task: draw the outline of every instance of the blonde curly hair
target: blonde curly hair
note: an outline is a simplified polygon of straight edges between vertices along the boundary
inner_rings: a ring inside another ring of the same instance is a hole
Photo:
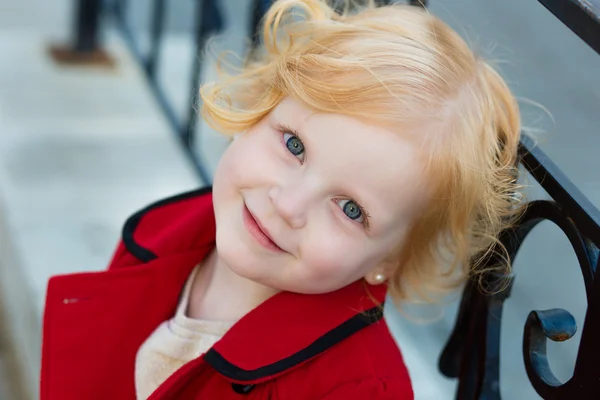
[[[520,116],[517,103],[506,84],[494,68],[475,54],[456,32],[439,19],[419,7],[400,5],[377,7],[370,1],[360,6],[333,7],[324,0],[281,0],[274,3],[264,18],[261,52],[236,72],[201,88],[202,113],[206,121],[218,131],[227,134],[239,133],[256,124],[288,96],[319,112],[342,114],[389,127],[422,121],[436,128],[427,140],[431,149],[427,172],[432,188],[429,203],[411,226],[405,241],[396,251],[397,267],[389,278],[389,294],[396,300],[432,300],[435,294],[445,293],[460,286],[470,274],[482,272],[484,263],[492,252],[501,251],[502,268],[510,268],[506,252],[497,239],[500,232],[513,224],[522,210],[517,196],[521,188],[518,184],[517,152],[520,130]]]

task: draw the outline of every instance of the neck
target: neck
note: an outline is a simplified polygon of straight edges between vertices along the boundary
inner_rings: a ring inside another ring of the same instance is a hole
[[[219,255],[215,247],[203,263],[193,283],[188,312],[191,318],[226,321],[236,321],[270,297],[277,293],[277,290],[262,285],[238,275],[230,269]]]

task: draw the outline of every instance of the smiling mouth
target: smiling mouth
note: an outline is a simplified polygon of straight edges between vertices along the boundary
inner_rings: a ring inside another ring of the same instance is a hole
[[[274,252],[280,253],[285,251],[278,246],[273,240],[271,236],[267,230],[262,226],[260,222],[250,211],[244,203],[243,212],[243,218],[244,224],[253,238],[261,245],[265,248]]]

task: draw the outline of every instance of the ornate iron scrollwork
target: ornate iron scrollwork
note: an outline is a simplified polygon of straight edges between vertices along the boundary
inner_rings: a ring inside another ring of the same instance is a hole
[[[573,316],[567,311],[563,309],[552,309],[543,311],[534,311],[530,312],[525,325],[523,344],[523,354],[528,377],[539,394],[546,398],[551,397],[553,392],[564,385],[553,373],[549,364],[546,352],[546,340],[550,339],[554,341],[564,341],[570,339],[575,333],[577,329],[576,322]]]
[[[546,352],[546,340],[563,341],[570,339],[577,330],[575,320],[568,311],[560,309],[532,311],[526,321],[523,344],[523,353],[526,370],[532,386],[544,399],[600,399],[600,345],[598,341],[600,333],[600,290],[597,277],[598,271],[600,235],[600,213],[537,147],[526,136],[520,145],[523,164],[555,201],[532,201],[516,227],[503,232],[500,239],[508,251],[510,260],[514,260],[521,245],[533,228],[541,221],[551,221],[559,227],[571,243],[579,263],[584,280],[588,302],[588,307],[574,373],[572,378],[563,383],[556,378],[548,363]],[[478,283],[470,281],[465,288],[454,330],[440,358],[439,367],[446,376],[460,378],[456,399],[500,399],[499,378],[499,354],[501,319],[503,302],[509,296],[513,280],[513,275],[500,276],[489,274],[482,280],[489,290],[483,291]],[[493,291],[494,285],[499,282],[508,283],[501,286],[502,291]],[[488,265],[493,265],[498,261],[491,256]]]

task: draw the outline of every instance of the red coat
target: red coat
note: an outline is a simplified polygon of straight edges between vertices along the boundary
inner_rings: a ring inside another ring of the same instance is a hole
[[[134,363],[137,350],[158,325],[174,315],[182,287],[191,270],[214,246],[215,225],[210,189],[203,189],[160,201],[132,216],[124,226],[122,240],[107,271],[75,274],[54,277],[49,280],[44,320],[41,380],[41,400],[135,400]],[[150,397],[154,400],[166,399],[233,400],[237,399],[306,400],[310,399],[343,400],[387,399],[400,400],[413,398],[408,372],[378,306],[372,301],[384,302],[385,291],[384,285],[369,287],[361,281],[334,292],[320,295],[303,295],[287,292],[277,294],[246,315],[208,352],[179,369]]]

